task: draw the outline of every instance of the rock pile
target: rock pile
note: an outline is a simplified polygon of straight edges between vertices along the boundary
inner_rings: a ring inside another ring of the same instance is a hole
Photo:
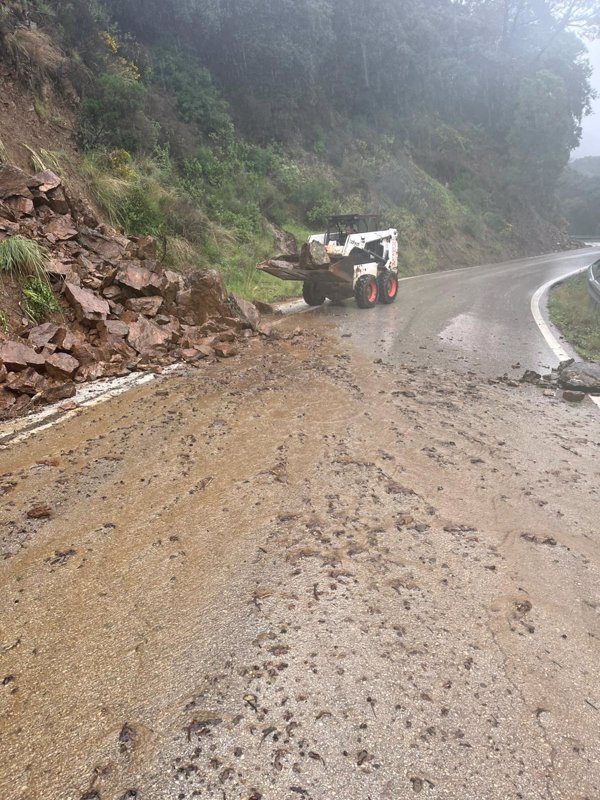
[[[99,225],[89,204],[72,198],[59,177],[49,170],[32,176],[13,166],[0,164],[0,242],[10,236],[19,235],[36,241],[48,251],[47,276],[63,307],[62,319],[33,327],[24,320],[17,340],[10,340],[0,333],[0,416],[21,413],[36,402],[52,402],[74,396],[77,383],[105,377],[123,376],[134,370],[154,369],[177,360],[191,361],[212,356],[225,358],[236,354],[236,342],[261,330],[259,313],[251,303],[228,295],[219,273],[213,270],[197,271],[188,276],[163,268],[157,258],[157,243],[152,237],[127,238],[105,225]]]
[[[520,379],[520,383],[529,383],[544,389],[544,395],[550,397],[558,397],[558,392],[562,389],[562,399],[568,402],[581,402],[587,394],[600,396],[600,364],[592,362],[578,362],[570,359],[561,364],[550,373],[543,375],[532,370],[526,370]]]

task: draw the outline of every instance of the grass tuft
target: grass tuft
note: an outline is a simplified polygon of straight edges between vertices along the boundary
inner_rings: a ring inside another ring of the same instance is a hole
[[[34,276],[26,279],[22,289],[23,299],[21,304],[24,311],[28,318],[35,324],[39,324],[52,314],[60,310],[59,304],[47,280],[38,276]]]
[[[40,155],[28,145],[24,144],[25,149],[29,152],[30,156],[30,162],[32,167],[35,172],[44,172],[47,168],[45,163]]]
[[[37,242],[25,238],[17,235],[8,238],[0,244],[0,273],[4,272],[18,279],[22,279],[30,277],[34,277],[44,280],[45,276],[44,268],[46,263],[46,254]]]

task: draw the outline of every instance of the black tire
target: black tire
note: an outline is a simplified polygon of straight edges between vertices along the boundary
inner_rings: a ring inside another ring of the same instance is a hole
[[[317,284],[309,282],[304,282],[302,292],[304,301],[311,306],[317,306],[321,305],[325,302],[326,296],[322,289]]]
[[[378,302],[379,290],[378,284],[376,278],[370,275],[363,275],[356,281],[354,292],[356,301],[359,308],[367,309],[375,306]]]
[[[378,276],[379,298],[379,302],[383,304],[390,304],[394,302],[398,293],[398,278],[396,273],[390,270],[386,269]]]

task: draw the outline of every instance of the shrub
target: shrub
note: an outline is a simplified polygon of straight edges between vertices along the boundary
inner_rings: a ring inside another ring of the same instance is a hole
[[[34,276],[26,279],[23,285],[22,291],[23,295],[22,306],[28,318],[35,324],[39,324],[50,315],[60,310],[58,302],[47,280],[39,276]]]
[[[83,101],[77,121],[77,142],[85,150],[101,148],[117,148],[134,152],[152,149],[157,141],[156,125],[149,120],[144,113],[146,89],[128,70],[117,70],[100,74],[93,93]]]
[[[156,58],[155,77],[158,83],[175,95],[179,117],[185,122],[193,125],[203,136],[217,135],[221,140],[233,138],[233,124],[229,115],[227,103],[223,100],[214,86],[210,72],[189,56],[164,49]]]
[[[46,259],[45,253],[36,242],[20,236],[12,236],[0,243],[0,272],[5,272],[17,278],[25,278],[31,276],[38,278],[43,278]]]

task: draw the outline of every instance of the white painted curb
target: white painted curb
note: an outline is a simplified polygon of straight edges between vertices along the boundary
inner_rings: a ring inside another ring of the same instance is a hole
[[[540,286],[534,294],[531,300],[531,313],[538,327],[546,342],[559,361],[564,361],[574,357],[574,353],[566,349],[554,334],[553,330],[544,317],[541,310],[541,303],[551,288],[578,274],[587,271],[590,265],[577,269],[565,275],[551,280]],[[600,397],[589,395],[593,403],[600,408]]]

